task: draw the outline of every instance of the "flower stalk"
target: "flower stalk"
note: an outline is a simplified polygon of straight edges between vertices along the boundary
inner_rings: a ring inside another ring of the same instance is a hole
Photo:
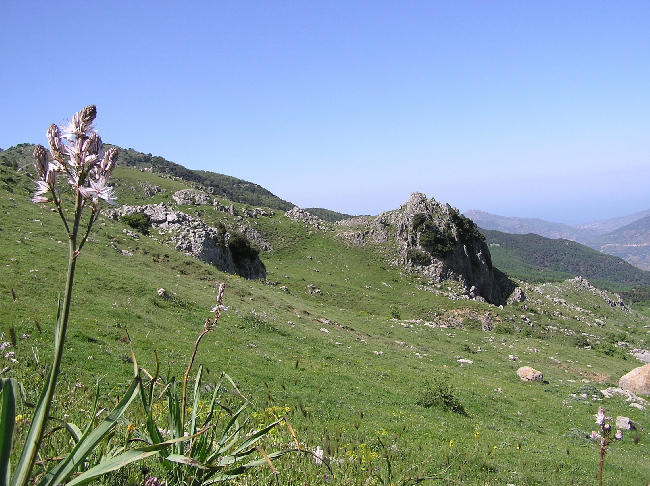
[[[600,442],[598,475],[599,486],[603,486],[603,475],[606,451],[611,442],[622,440],[623,434],[621,430],[617,430],[612,437],[612,426],[606,421],[611,418],[605,416],[605,410],[603,407],[599,407],[596,415],[595,416],[599,431],[592,431],[591,436],[592,440]]]
[[[101,139],[94,130],[93,123],[97,113],[95,105],[89,105],[77,113],[62,131],[57,125],[52,124],[46,132],[50,148],[49,152],[41,145],[37,145],[34,151],[34,166],[39,177],[35,194],[31,201],[40,204],[54,204],[68,234],[68,260],[66,280],[62,302],[60,301],[54,337],[54,353],[51,369],[35,411],[31,426],[20,458],[11,481],[12,486],[23,486],[29,483],[33,468],[43,439],[59,376],[71,307],[77,259],[94,223],[99,215],[99,201],[103,200],[111,204],[115,203],[112,190],[108,185],[108,178],[115,165],[118,153],[114,148],[108,149],[100,162]],[[57,183],[60,175],[65,175],[69,187],[73,190],[74,203],[73,220],[69,221],[63,209],[63,203]],[[82,214],[87,204],[92,204],[92,209],[83,229]]]
[[[189,361],[188,366],[184,375],[182,390],[182,394],[181,423],[184,424],[186,419],[187,397],[187,385],[189,380],[189,376],[201,341],[205,335],[214,329],[220,317],[221,313],[229,309],[223,305],[223,296],[225,288],[225,283],[220,283],[218,289],[216,300],[216,305],[211,311],[214,315],[210,318],[206,319],[203,329],[197,338],[194,345],[192,354]]]

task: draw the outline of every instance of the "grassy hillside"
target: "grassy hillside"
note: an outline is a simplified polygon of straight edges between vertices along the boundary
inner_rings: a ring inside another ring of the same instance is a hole
[[[274,249],[261,255],[267,269],[267,281],[247,281],[174,251],[158,234],[132,236],[131,228],[116,220],[101,218],[80,257],[70,332],[62,373],[63,387],[55,413],[83,423],[88,417],[95,379],[100,379],[100,406],[115,403],[132,371],[128,334],[140,364],[151,371],[155,367],[154,350],[159,354],[162,375],[182,376],[197,335],[214,304],[217,282],[226,282],[225,304],[230,307],[215,330],[205,338],[196,360],[208,368],[210,383],[226,370],[253,404],[252,429],[257,420],[285,412],[302,442],[311,449],[321,446],[331,469],[315,463],[311,455],[295,455],[276,461],[279,484],[416,484],[518,484],[593,485],[598,463],[598,445],[589,439],[598,405],[605,406],[608,416],[626,415],[638,426],[608,452],[605,477],[612,484],[643,484],[650,475],[650,463],[638,459],[649,456],[648,411],[630,407],[622,396],[605,399],[598,390],[616,385],[620,376],[639,365],[630,351],[648,348],[648,315],[608,305],[603,298],[572,281],[521,285],[527,300],[501,308],[459,297],[456,282],[432,283],[411,270],[390,264],[395,250],[390,246],[353,247],[337,236],[336,224],[321,223],[320,228],[284,217],[283,212],[243,220],[205,205],[177,208],[213,224],[237,229],[242,222],[259,231]],[[7,363],[3,375],[19,378],[25,385],[26,399],[33,402],[41,381],[39,371],[48,364],[53,323],[66,259],[65,236],[56,212],[29,202],[33,183],[22,173],[0,166],[0,258],[3,264],[0,297],[4,341],[15,335],[15,363]],[[119,201],[124,204],[171,203],[173,191],[188,187],[184,181],[120,166],[113,174]],[[105,484],[140,484],[140,466],[106,478]],[[524,383],[515,371],[526,364],[544,372],[544,382]],[[268,467],[237,484],[268,484],[272,475]],[[285,427],[273,439],[279,443],[292,443]],[[154,459],[145,464],[156,475],[164,477],[159,464]],[[128,417],[137,428],[142,423],[136,407]],[[160,287],[174,297],[166,301],[157,295]],[[29,416],[30,408],[22,404],[20,413]]]

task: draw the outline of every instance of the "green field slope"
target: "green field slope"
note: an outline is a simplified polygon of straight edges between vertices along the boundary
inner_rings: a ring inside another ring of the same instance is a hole
[[[303,447],[323,450],[327,465],[316,463],[310,454],[292,455],[274,461],[278,484],[389,484],[593,485],[598,465],[598,444],[589,439],[598,405],[607,408],[607,417],[628,416],[636,427],[609,448],[605,470],[606,484],[645,484],[650,476],[650,416],[647,410],[630,406],[623,395],[605,399],[600,390],[616,386],[621,376],[641,364],[634,355],[648,349],[649,316],[617,304],[617,297],[572,277],[589,274],[566,269],[571,258],[548,256],[545,264],[503,269],[515,278],[535,271],[543,276],[549,260],[559,259],[553,278],[518,283],[522,301],[499,307],[466,298],[455,281],[435,282],[396,262],[396,243],[349,246],[335,223],[294,221],[275,203],[262,215],[241,217],[250,206],[238,201],[225,201],[241,211],[239,215],[219,211],[212,205],[173,206],[177,210],[231,230],[254,229],[270,245],[259,253],[268,273],[265,280],[244,280],[177,251],[169,238],[154,231],[139,233],[122,221],[101,216],[79,258],[69,337],[54,415],[81,423],[90,419],[95,380],[100,383],[100,408],[109,407],[120,395],[133,369],[130,340],[139,364],[152,372],[158,355],[162,375],[182,377],[195,340],[213,306],[218,282],[226,282],[225,312],[217,328],[205,337],[196,359],[207,368],[209,386],[226,370],[252,404],[250,428],[278,414],[286,415]],[[29,202],[33,186],[28,167],[16,172],[11,161],[0,168],[0,259],[3,268],[0,289],[3,341],[11,342],[17,364],[6,358],[2,375],[23,382],[26,394],[18,412],[28,418],[50,356],[53,325],[66,262],[66,235],[55,211]],[[174,204],[172,193],[188,187],[207,187],[166,174],[121,165],[112,177],[120,205]],[[104,478],[100,484],[141,484],[144,472],[165,479],[165,469],[155,459]],[[238,480],[237,484],[270,484],[274,475],[269,467]],[[522,382],[515,372],[524,365],[543,372],[543,382]],[[499,251],[516,251],[486,232],[495,265],[501,269]],[[129,423],[139,428],[141,416],[135,407],[117,436],[125,439]],[[279,444],[291,444],[294,440],[285,426],[272,438]],[[164,289],[169,298],[160,298],[159,289]]]

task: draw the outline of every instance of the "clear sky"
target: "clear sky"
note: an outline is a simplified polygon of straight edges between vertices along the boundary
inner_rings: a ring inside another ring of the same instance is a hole
[[[352,0],[198,1],[57,1],[3,0],[0,10],[0,148],[22,143],[45,143],[45,131],[51,122],[62,123],[86,104],[98,105],[97,129],[105,142],[161,156],[192,169],[210,170],[254,182],[301,207],[322,207],[350,214],[374,214],[399,207],[415,190],[462,210],[478,209],[506,216],[535,217],[572,224],[631,214],[650,208],[650,2],[643,0],[356,1]]]

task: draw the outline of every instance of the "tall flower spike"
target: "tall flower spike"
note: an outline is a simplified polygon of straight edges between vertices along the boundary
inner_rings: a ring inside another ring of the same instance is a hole
[[[41,145],[37,145],[34,150],[33,154],[34,160],[34,166],[41,180],[45,180],[48,169],[47,152],[45,148]]]
[[[102,174],[110,174],[114,168],[118,157],[118,153],[117,149],[113,148],[108,149],[104,155],[103,159],[100,164],[100,170]]]
[[[48,141],[50,148],[50,152],[55,160],[62,162],[65,157],[63,144],[61,138],[61,134],[59,128],[56,124],[51,124],[47,131],[47,135]]]
[[[69,121],[64,130],[67,134],[65,138],[71,139],[72,137],[83,138],[87,137],[93,130],[93,123],[96,117],[97,113],[95,105],[89,105],[84,108],[75,114],[70,122]]]

